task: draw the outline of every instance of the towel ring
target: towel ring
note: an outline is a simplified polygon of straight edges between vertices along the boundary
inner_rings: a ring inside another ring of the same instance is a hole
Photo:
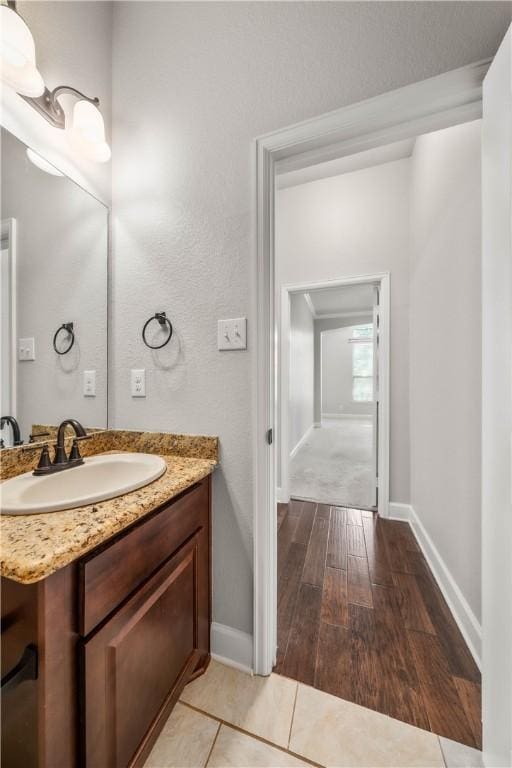
[[[173,327],[165,312],[157,312],[147,320],[143,327],[142,334],[143,341],[148,348],[153,349],[160,349],[167,345],[171,338],[173,333]],[[148,326],[153,320],[157,320],[161,327],[166,326],[168,327],[168,336],[160,345],[153,345],[148,342],[146,338],[146,331]]]
[[[54,335],[53,340],[53,347],[55,352],[60,355],[65,355],[70,351],[73,346],[75,341],[74,326],[73,321],[68,323],[63,323],[57,330]],[[65,331],[70,338],[70,342],[68,346],[65,350],[59,350],[56,343],[59,335],[61,331]]]

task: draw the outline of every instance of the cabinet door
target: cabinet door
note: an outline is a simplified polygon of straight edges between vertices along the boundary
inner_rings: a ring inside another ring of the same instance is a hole
[[[84,681],[85,759],[87,768],[126,768],[141,756],[162,713],[166,715],[197,661],[197,598],[198,538],[197,534],[167,563],[158,570],[81,649]]]

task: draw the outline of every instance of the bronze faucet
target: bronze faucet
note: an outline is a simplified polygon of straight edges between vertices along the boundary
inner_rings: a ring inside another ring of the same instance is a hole
[[[78,441],[90,438],[83,426],[76,419],[65,419],[59,426],[57,434],[57,439],[53,461],[50,460],[49,449],[47,443],[43,446],[38,465],[32,474],[37,475],[45,475],[60,471],[81,465],[84,461],[80,454],[79,450]],[[69,456],[66,455],[65,446],[65,430],[68,425],[72,427],[76,436],[73,441],[71,450]]]
[[[12,416],[2,416],[0,419],[0,429],[2,429],[7,425],[5,424],[10,424],[12,432],[13,440],[13,446],[19,446],[23,444],[23,440],[21,438],[20,428],[18,423],[16,419]]]

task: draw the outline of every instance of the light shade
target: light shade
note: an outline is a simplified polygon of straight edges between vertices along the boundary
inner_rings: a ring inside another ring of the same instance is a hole
[[[31,32],[22,18],[12,9],[2,4],[0,11],[1,46],[0,51],[0,72],[2,81],[20,94],[34,98],[42,95],[45,89],[43,79],[36,67],[35,58],[35,45]]]
[[[27,148],[26,153],[28,158],[36,167],[45,172],[52,175],[61,177],[65,175],[61,172],[54,166],[40,155],[30,148]]]
[[[111,151],[105,140],[105,131],[103,118],[98,108],[91,102],[84,100],[79,100],[74,104],[72,122],[69,131],[70,144],[83,156],[95,162],[105,162],[110,159]]]

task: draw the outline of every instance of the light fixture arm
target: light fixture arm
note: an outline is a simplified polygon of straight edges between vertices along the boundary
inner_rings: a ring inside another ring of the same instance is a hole
[[[88,97],[73,87],[64,85],[57,87],[50,92],[46,87],[44,92],[40,97],[34,98],[23,96],[21,97],[50,123],[54,128],[65,129],[65,114],[63,109],[58,100],[58,97],[65,94],[75,95],[78,99],[87,101],[97,106],[100,104],[98,97]]]

